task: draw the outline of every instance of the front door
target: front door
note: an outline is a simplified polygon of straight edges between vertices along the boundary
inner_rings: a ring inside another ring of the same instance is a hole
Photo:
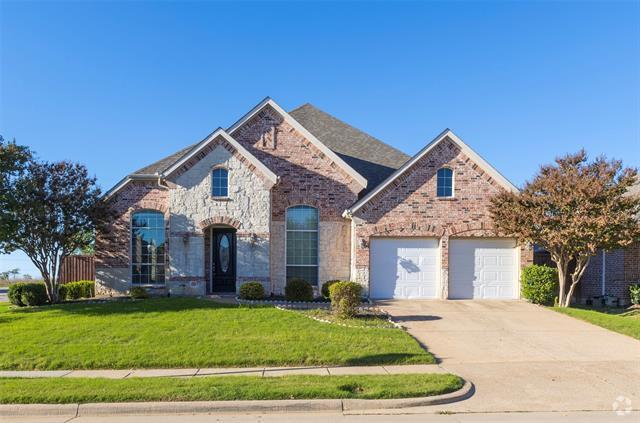
[[[235,231],[227,229],[221,229],[213,228],[211,235],[212,246],[211,267],[211,292],[236,292],[236,242]]]

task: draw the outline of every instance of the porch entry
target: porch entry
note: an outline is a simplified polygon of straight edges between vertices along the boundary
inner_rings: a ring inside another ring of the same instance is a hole
[[[232,292],[236,292],[236,230],[232,228],[218,228],[212,227],[210,230],[210,267],[208,289],[208,293]]]

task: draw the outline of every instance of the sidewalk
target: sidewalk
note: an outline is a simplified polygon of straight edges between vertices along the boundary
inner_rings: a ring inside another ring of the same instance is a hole
[[[316,366],[312,367],[264,367],[242,368],[201,368],[179,369],[147,369],[115,370],[62,370],[40,371],[0,371],[0,378],[12,377],[17,378],[100,378],[116,379],[156,377],[184,377],[241,376],[271,377],[293,375],[310,375],[325,376],[348,375],[377,375],[423,373],[449,373],[437,364],[423,364],[418,365],[359,366],[343,367]]]

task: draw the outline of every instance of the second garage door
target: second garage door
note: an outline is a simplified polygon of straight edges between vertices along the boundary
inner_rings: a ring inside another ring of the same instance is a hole
[[[515,240],[505,239],[473,239],[457,240],[450,240],[449,253],[449,298],[454,299],[512,299],[518,297],[517,282],[517,252]]]
[[[373,238],[371,242],[370,257],[370,297],[375,299],[396,298],[406,299],[411,298],[437,298],[439,266],[439,251],[437,239],[419,238]]]

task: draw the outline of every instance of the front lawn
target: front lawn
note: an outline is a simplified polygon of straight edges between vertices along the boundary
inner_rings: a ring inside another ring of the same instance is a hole
[[[569,308],[553,307],[554,310],[585,321],[622,334],[627,335],[640,340],[640,310],[636,310],[628,311],[624,309],[597,309],[575,308]]]
[[[369,399],[423,397],[437,395],[455,391],[461,388],[464,382],[457,376],[449,374],[405,374],[401,375],[336,376],[302,376],[264,377],[239,376],[217,377],[114,379],[76,379],[68,378],[30,379],[0,379],[0,403],[55,403],[120,402],[145,401],[264,400],[287,399],[341,399],[348,398]]]
[[[269,307],[240,307],[191,298],[158,298],[132,302],[113,302],[98,304],[77,303],[35,308],[11,309],[6,305],[0,306],[0,369],[91,369],[178,368],[325,365],[358,365],[434,363],[433,356],[421,348],[417,342],[402,330],[378,328],[353,328],[317,322],[301,314]]]

